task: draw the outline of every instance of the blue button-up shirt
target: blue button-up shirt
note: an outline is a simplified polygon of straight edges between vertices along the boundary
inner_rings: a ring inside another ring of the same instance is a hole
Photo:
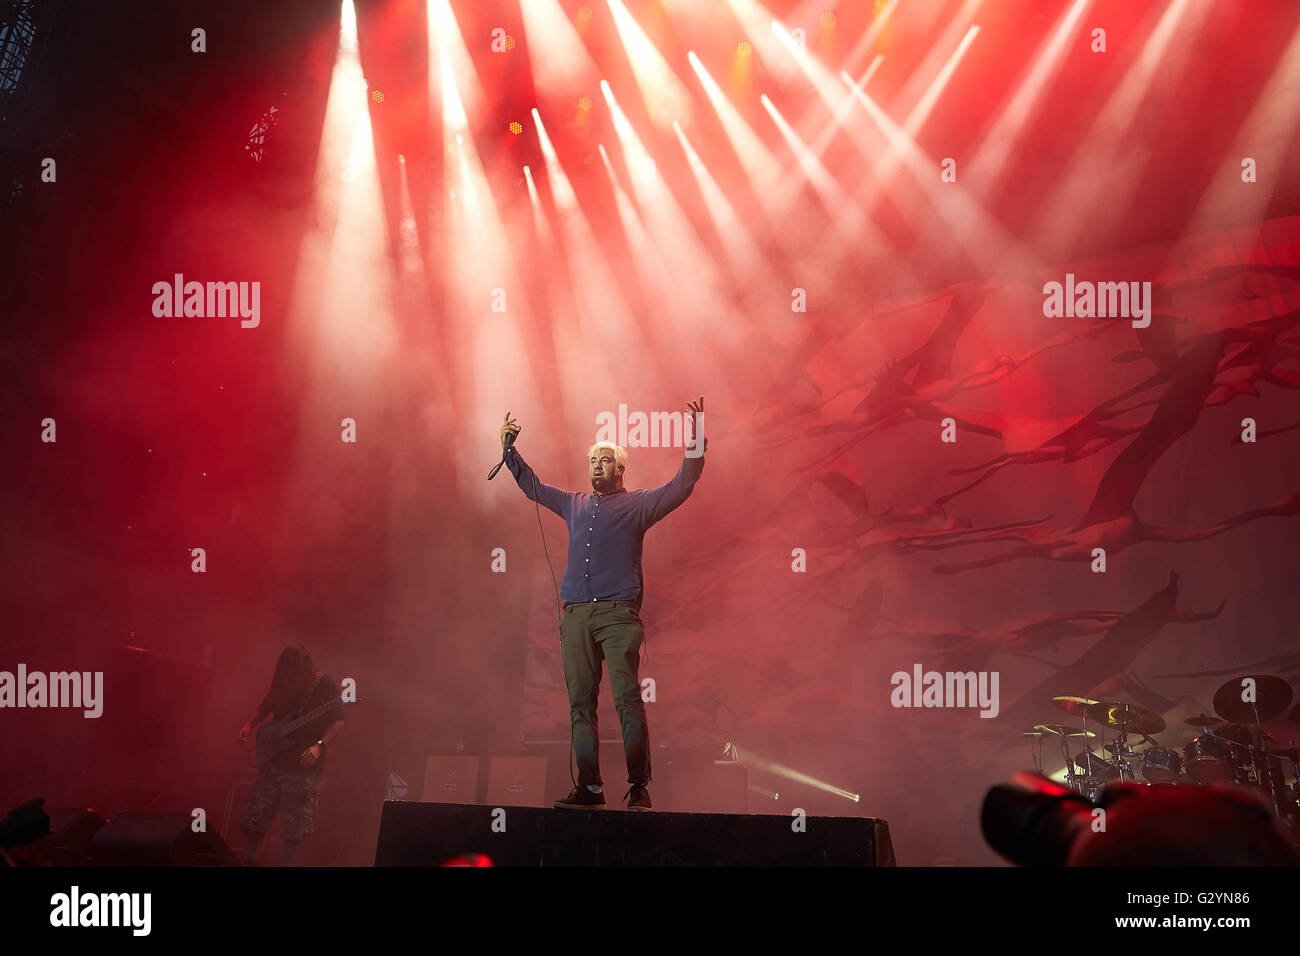
[[[704,457],[685,458],[675,478],[653,489],[619,490],[608,494],[569,492],[540,482],[512,444],[506,451],[506,463],[525,495],[563,518],[569,529],[569,551],[560,593],[564,601],[583,602],[621,600],[634,601],[639,609],[643,595],[642,548],[644,536],[648,529],[686,501],[703,471]]]

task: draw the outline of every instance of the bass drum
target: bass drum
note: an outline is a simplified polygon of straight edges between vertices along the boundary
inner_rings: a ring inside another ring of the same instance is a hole
[[[1176,783],[1180,780],[1183,764],[1182,757],[1174,750],[1162,747],[1148,749],[1141,756],[1141,768],[1143,778],[1152,783]]]
[[[1244,782],[1239,762],[1240,747],[1232,742],[1212,735],[1202,735],[1184,745],[1187,773],[1195,782],[1204,784]]]

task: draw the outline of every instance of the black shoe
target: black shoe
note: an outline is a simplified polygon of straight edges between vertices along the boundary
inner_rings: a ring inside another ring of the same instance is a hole
[[[624,801],[628,803],[628,809],[640,811],[652,809],[652,805],[647,788],[643,785],[633,784],[624,798]]]
[[[596,808],[605,808],[606,802],[603,793],[594,793],[585,786],[578,786],[567,797],[554,802],[553,807],[559,809]]]

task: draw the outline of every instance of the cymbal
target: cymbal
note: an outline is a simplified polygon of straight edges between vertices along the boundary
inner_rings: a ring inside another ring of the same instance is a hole
[[[1088,698],[1071,696],[1059,696],[1051,698],[1054,706],[1073,716],[1090,716],[1090,709],[1102,702]]]
[[[1044,724],[1034,725],[1034,730],[1047,734],[1060,737],[1081,737],[1085,736],[1085,732],[1081,730],[1067,727],[1058,724],[1050,725]],[[1087,731],[1086,736],[1090,738],[1097,736],[1093,731]]]
[[[1224,722],[1221,718],[1209,715],[1199,715],[1186,718],[1183,722],[1185,725],[1193,727],[1212,727]]]
[[[1107,701],[1101,702],[1090,710],[1089,716],[1101,723],[1116,727],[1122,727],[1126,732],[1140,735],[1159,733],[1166,729],[1167,724],[1158,714],[1134,704]]]
[[[1215,712],[1229,721],[1254,722],[1257,708],[1260,720],[1268,720],[1284,713],[1291,704],[1294,696],[1290,685],[1282,678],[1270,675],[1246,675],[1241,677],[1232,678],[1219,687],[1214,696],[1213,705]],[[1255,683],[1253,703],[1241,700],[1246,690],[1242,684],[1248,677]]]

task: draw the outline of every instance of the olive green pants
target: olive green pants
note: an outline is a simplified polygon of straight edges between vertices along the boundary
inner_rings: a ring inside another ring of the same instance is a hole
[[[645,785],[650,779],[649,735],[638,675],[640,648],[645,634],[635,603],[630,601],[600,601],[583,603],[567,602],[560,617],[563,666],[570,703],[572,740],[579,771],[578,786],[603,784],[599,768],[597,711],[602,661],[607,663],[614,701],[621,725],[629,783]]]

